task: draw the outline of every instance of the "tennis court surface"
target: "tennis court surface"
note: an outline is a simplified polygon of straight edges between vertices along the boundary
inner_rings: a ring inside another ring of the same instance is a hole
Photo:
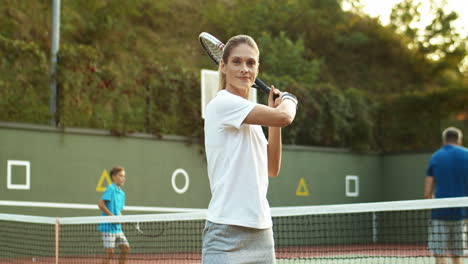
[[[428,231],[431,209],[438,208],[468,207],[468,198],[449,198],[444,199],[315,206],[305,207],[284,207],[272,209],[277,260],[277,264],[304,263],[343,264],[366,263],[412,263],[416,264],[435,263],[435,259],[427,247]],[[123,228],[131,247],[126,263],[168,263],[183,264],[200,263],[201,254],[201,235],[205,221],[205,212],[188,213],[132,215],[115,217],[69,217],[61,218],[0,214],[0,264],[13,263],[101,263],[104,256],[101,233],[96,230],[99,223],[123,223]],[[115,256],[111,263],[118,263],[119,250],[117,248]],[[464,256],[464,263],[468,263],[468,259]]]

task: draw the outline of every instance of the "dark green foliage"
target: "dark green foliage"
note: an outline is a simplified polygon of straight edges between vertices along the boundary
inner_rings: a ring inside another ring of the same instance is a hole
[[[418,34],[408,23],[418,18],[410,1],[397,7],[392,17],[393,26],[384,27],[375,20],[359,13],[345,12],[340,8],[340,0],[311,1],[307,0],[237,0],[233,1],[205,0],[130,0],[62,1],[60,47],[58,73],[58,111],[57,119],[59,127],[86,127],[108,129],[119,135],[135,132],[182,135],[201,139],[203,135],[203,121],[200,116],[200,68],[217,69],[198,44],[198,34],[203,31],[209,32],[225,42],[235,34],[249,34],[255,38],[261,51],[260,76],[266,83],[296,94],[300,101],[295,123],[282,131],[285,144],[293,144],[348,148],[361,151],[392,151],[430,148],[436,145],[442,127],[451,124],[467,127],[462,115],[468,111],[445,94],[457,91],[456,97],[460,99],[468,87],[467,75],[459,69],[460,62],[466,55],[466,42],[459,41],[462,36],[449,33],[456,14],[442,12],[439,5],[435,5],[435,25],[441,25],[442,31],[438,32],[435,28],[425,28],[428,38],[419,42],[411,38],[411,34]],[[51,15],[51,1],[2,0],[0,7],[0,58],[0,120],[44,124],[49,122],[49,62]],[[443,36],[449,41],[438,45],[428,46],[424,44],[439,36]],[[444,52],[439,61],[432,60],[428,54]],[[447,104],[437,104],[437,110],[429,111],[420,107],[431,108],[439,100]],[[260,102],[265,102],[266,95],[260,94]],[[419,47],[408,49],[408,44]]]
[[[294,124],[284,132],[294,144],[333,147],[343,147],[350,148],[361,151],[367,151],[375,149],[375,137],[374,132],[376,119],[374,115],[376,109],[376,105],[363,92],[353,88],[348,89],[343,92],[339,90],[331,84],[322,83],[314,87],[308,89],[305,87],[295,87],[294,91],[301,99],[301,104],[298,110],[297,116]]]
[[[450,88],[433,91],[408,93],[408,94],[390,97],[385,100],[381,108],[381,123],[380,134],[381,150],[388,152],[403,151],[426,150],[433,150],[437,148],[442,144],[441,139],[441,134],[444,129],[449,126],[456,126],[466,133],[468,130],[468,90],[465,88]]]
[[[49,104],[48,67],[44,52],[40,49],[36,43],[9,39],[0,34],[0,110],[0,120],[17,122],[46,123],[49,117]]]

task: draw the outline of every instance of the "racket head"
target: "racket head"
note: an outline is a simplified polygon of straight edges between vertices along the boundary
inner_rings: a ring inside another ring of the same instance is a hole
[[[136,222],[135,227],[136,231],[141,235],[147,237],[156,238],[162,236],[165,232],[167,225],[167,223],[163,223],[159,222],[160,223],[144,222]]]
[[[216,38],[210,34],[206,32],[202,32],[199,36],[199,40],[201,45],[207,53],[212,60],[218,65],[222,58],[225,45],[220,41]]]
[[[136,229],[138,233],[143,234],[143,232],[140,227],[140,223],[138,222],[136,222],[135,226],[135,230]]]

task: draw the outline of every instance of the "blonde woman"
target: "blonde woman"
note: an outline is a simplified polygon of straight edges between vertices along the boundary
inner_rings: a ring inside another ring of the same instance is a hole
[[[220,79],[220,89],[215,97],[207,106],[205,114],[205,143],[209,181],[212,195],[208,210],[206,223],[203,235],[202,264],[235,263],[275,263],[275,256],[271,214],[267,199],[268,177],[277,177],[280,171],[282,146],[281,139],[281,128],[290,125],[293,121],[296,113],[297,101],[293,95],[279,91],[272,86],[267,105],[256,104],[248,100],[249,91],[259,72],[259,51],[256,43],[250,36],[240,35],[231,38],[226,44],[222,60],[219,67]],[[268,140],[264,135],[261,126],[268,127]],[[273,100],[275,94],[279,98]]]

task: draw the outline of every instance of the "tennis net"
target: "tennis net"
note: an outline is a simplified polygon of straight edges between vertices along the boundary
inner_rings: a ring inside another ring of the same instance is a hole
[[[432,208],[463,208],[468,206],[468,197],[441,199],[335,205],[272,208],[277,264],[300,263],[416,263],[436,263],[433,255],[427,247]],[[201,263],[202,232],[205,222],[205,211],[190,213],[130,215],[114,217],[73,217],[57,218],[4,214],[0,214],[0,263],[102,263],[105,256],[102,235],[98,230],[99,223],[121,223],[131,249],[126,263]],[[456,242],[458,252],[465,252],[464,240]],[[116,247],[113,263],[117,263],[120,252]],[[459,230],[466,238],[466,226]]]

